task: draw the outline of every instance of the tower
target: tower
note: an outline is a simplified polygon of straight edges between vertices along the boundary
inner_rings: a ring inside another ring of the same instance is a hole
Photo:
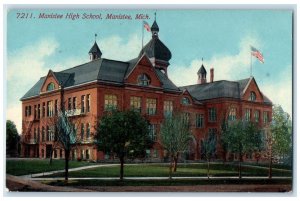
[[[97,44],[96,40],[97,34],[95,34],[95,42],[93,46],[92,47],[89,52],[90,58],[91,61],[101,58],[102,53],[100,49]]]
[[[200,84],[206,83],[206,77],[207,73],[205,68],[203,64],[203,57],[202,59],[202,64],[200,68],[197,73],[198,75],[198,79],[197,83]]]
[[[142,49],[139,55],[139,57],[143,55],[145,53],[149,58],[151,62],[154,67],[160,70],[166,75],[167,75],[167,69],[169,65],[169,60],[171,59],[172,55],[170,51],[159,38],[159,27],[156,21],[156,13],[155,15],[155,19],[151,27],[152,37],[152,38]]]

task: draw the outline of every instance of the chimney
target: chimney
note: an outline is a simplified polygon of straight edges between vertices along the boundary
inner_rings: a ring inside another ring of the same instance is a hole
[[[211,68],[210,71],[210,82],[212,83],[214,79],[214,68]]]

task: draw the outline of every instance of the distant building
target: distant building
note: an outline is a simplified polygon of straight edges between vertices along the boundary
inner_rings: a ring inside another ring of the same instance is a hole
[[[134,108],[146,116],[150,123],[149,128],[151,137],[155,142],[151,150],[146,150],[152,160],[164,158],[165,152],[160,142],[159,129],[164,118],[176,111],[185,112],[189,118],[194,138],[190,140],[189,151],[183,157],[190,160],[202,159],[201,154],[201,141],[210,133],[216,134],[219,141],[221,126],[224,119],[231,121],[238,119],[257,122],[262,127],[271,120],[272,112],[272,103],[259,89],[254,77],[233,81],[222,80],[214,82],[214,69],[210,68],[210,81],[206,79],[207,73],[203,63],[199,70],[197,84],[188,86],[177,87],[168,77],[169,60],[172,56],[171,51],[158,39],[159,28],[155,20],[151,28],[152,38],[143,48],[138,57],[126,62],[106,59],[101,57],[102,53],[96,42],[89,51],[90,62],[83,64],[58,72],[49,71],[47,75],[43,77],[21,98],[22,104],[22,157],[49,158],[53,147],[53,158],[64,158],[64,153],[62,149],[55,146],[55,137],[51,120],[58,112],[63,104],[69,116],[80,121],[77,131],[81,141],[71,153],[71,159],[94,160],[100,160],[109,159],[109,155],[98,151],[94,143],[95,128],[97,121],[107,109],[113,107],[123,110]],[[222,158],[224,154],[222,148],[218,146],[217,158]],[[235,157],[227,155],[226,157]]]

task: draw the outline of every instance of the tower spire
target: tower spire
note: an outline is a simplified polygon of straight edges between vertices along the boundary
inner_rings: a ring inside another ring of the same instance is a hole
[[[97,39],[97,35],[95,32],[95,40],[94,44],[90,50],[89,53],[91,62],[92,60],[93,62],[93,60],[101,58],[102,53],[100,49],[97,44],[96,39]]]

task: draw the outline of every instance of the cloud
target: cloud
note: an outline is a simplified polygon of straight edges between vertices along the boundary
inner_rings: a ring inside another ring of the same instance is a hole
[[[260,87],[261,91],[269,98],[273,101],[273,104],[278,104],[282,106],[283,110],[291,115],[292,113],[292,72],[292,68],[290,65],[283,69],[289,69],[280,73],[280,79],[276,80],[276,82],[270,83],[263,83]]]
[[[207,77],[209,80],[209,70],[212,66],[214,69],[214,80],[237,80],[249,76],[249,68],[240,68],[246,66],[250,66],[250,62],[251,62],[249,53],[250,45],[260,48],[260,43],[258,39],[253,37],[247,36],[240,42],[239,47],[239,51],[235,54],[224,54],[214,55],[211,59],[204,61],[204,65],[208,71]],[[174,65],[169,73],[170,76],[174,82],[177,86],[196,84],[197,82],[197,73],[199,69],[202,64],[202,60],[199,58],[193,60],[190,65],[186,67],[184,66],[178,66]],[[191,77],[192,74],[195,77]]]
[[[7,108],[6,112],[6,116],[7,120],[12,120],[15,124],[17,128],[19,134],[20,132],[21,134],[22,126],[22,121],[21,116],[22,118],[22,112],[21,103],[19,104],[14,104],[14,105]]]
[[[19,49],[14,51],[8,52],[7,65],[7,115],[6,113],[7,118],[15,122],[19,133],[21,132],[21,126],[22,110],[20,98],[38,81],[40,77],[45,76],[50,68],[54,71],[59,71],[79,64],[87,61],[81,57],[72,57],[66,58],[60,61],[51,60],[51,56],[53,56],[56,52],[59,47],[59,43],[53,38],[43,38],[31,44]]]
[[[138,34],[134,34],[130,36],[128,40],[124,39],[124,37],[119,37],[121,36],[116,35],[106,38],[105,38],[99,42],[99,45],[101,50],[103,54],[102,57],[105,58],[124,61],[127,61],[131,59],[136,58],[141,50],[141,38]],[[144,38],[145,42],[149,41],[149,36],[148,36]]]
[[[207,78],[209,82],[210,76],[209,70],[212,66],[214,69],[214,80],[237,80],[249,77],[250,69],[246,66],[250,66],[251,60],[249,50],[250,45],[252,45],[259,49],[262,49],[262,42],[257,38],[248,36],[241,40],[239,47],[239,51],[235,54],[224,54],[214,55],[210,60],[204,61],[204,65],[207,71]],[[266,81],[258,84],[262,92],[273,101],[274,104],[280,104],[287,113],[292,114],[292,81],[291,66],[289,66],[285,68],[284,67],[282,72],[280,72],[281,76],[276,82],[273,80],[268,82]],[[179,66],[173,65],[172,70],[168,72],[170,79],[178,86],[192,85],[197,83],[197,73],[199,69],[202,64],[202,60],[198,58],[192,61],[189,66]],[[254,60],[251,62],[258,62]]]

